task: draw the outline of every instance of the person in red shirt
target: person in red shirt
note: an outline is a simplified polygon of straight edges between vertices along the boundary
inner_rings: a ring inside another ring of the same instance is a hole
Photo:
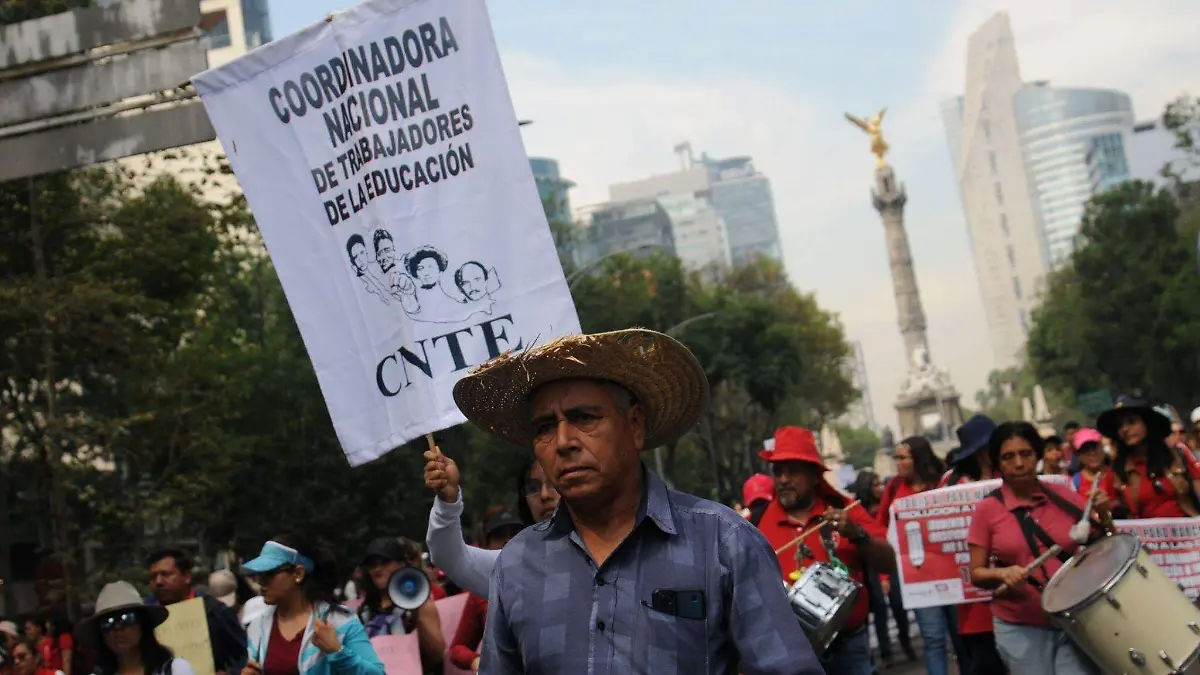
[[[852,578],[864,586],[863,563],[886,575],[895,571],[894,551],[886,541],[886,531],[859,505],[846,509],[851,500],[825,481],[823,476],[827,469],[821,461],[812,431],[800,427],[786,426],[777,430],[772,443],[758,455],[770,463],[775,481],[775,499],[768,504],[758,526],[777,554],[784,580],[793,581],[793,573],[814,562],[830,562],[831,558],[825,539],[832,541],[833,555],[847,567]],[[873,671],[866,625],[870,602],[866,590],[859,593],[854,607],[839,636],[822,657],[827,672],[849,675],[869,675]],[[829,525],[804,541],[786,548],[799,534],[824,520]]]
[[[770,501],[774,499],[774,482],[773,478],[764,474],[753,474],[743,485],[743,508],[742,515],[748,519],[751,523],[757,526],[761,520],[762,515]]]
[[[1072,527],[1082,516],[1085,501],[1069,486],[1040,482],[1036,468],[1045,444],[1034,426],[1026,422],[1008,422],[999,426],[988,441],[988,452],[1002,479],[1002,486],[979,502],[970,522],[968,538],[972,583],[980,588],[995,589],[1009,587],[992,600],[996,646],[1009,671],[1021,675],[1084,675],[1098,672],[1092,662],[1058,629],[1053,627],[1041,607],[1041,588],[1079,547],[1069,534]],[[1027,576],[1024,569],[1052,544],[1060,545],[1064,552]],[[1111,522],[1106,499],[1098,496],[1093,508],[1101,521]],[[988,564],[993,558],[998,566]]]
[[[487,612],[487,599],[470,593],[450,647],[450,658],[452,663],[459,668],[478,672],[480,665],[479,647],[483,637]],[[483,548],[491,550],[499,550],[524,528],[525,524],[519,516],[503,505],[491,508],[485,518],[484,527]]]
[[[31,641],[23,640],[17,642],[13,648],[11,656],[13,663],[13,675],[61,675],[61,672],[44,666],[41,649]]]
[[[891,523],[890,505],[893,501],[935,488],[945,471],[945,464],[934,452],[928,440],[920,436],[905,438],[892,452],[898,474],[886,485],[877,520],[885,528]],[[947,634],[954,645],[955,653],[961,654],[956,628],[957,622],[953,606],[920,608],[914,610],[924,645],[924,661],[929,675],[949,675],[949,654]]]
[[[1114,479],[1108,490],[1110,499],[1119,502],[1128,509],[1131,518],[1191,517],[1200,514],[1197,496],[1200,492],[1200,464],[1189,454],[1168,446],[1164,440],[1171,434],[1170,421],[1142,400],[1123,396],[1118,399],[1116,407],[1101,414],[1097,421],[1097,428],[1101,434],[1113,440],[1116,446],[1116,455],[1113,462]]]
[[[962,603],[956,606],[957,630],[962,648],[959,658],[963,675],[1004,675],[1007,670],[996,648],[993,630],[993,619],[990,604],[986,602]],[[957,434],[961,446],[950,453],[952,467],[939,483],[939,487],[989,480],[995,478],[991,462],[984,450],[997,425],[985,415],[976,415],[958,429]]]

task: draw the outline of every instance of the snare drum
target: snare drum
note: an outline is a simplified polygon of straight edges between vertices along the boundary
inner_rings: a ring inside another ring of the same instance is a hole
[[[823,562],[815,562],[806,568],[802,575],[787,592],[788,600],[802,627],[809,639],[815,652],[819,655],[824,653],[837,636],[853,610],[861,585],[850,577],[841,569]]]
[[[1055,574],[1045,588],[1042,598],[1042,608],[1058,626],[1106,672],[1134,675],[1200,674],[1200,612],[1174,582],[1157,567],[1135,536],[1117,533],[1082,549]]]

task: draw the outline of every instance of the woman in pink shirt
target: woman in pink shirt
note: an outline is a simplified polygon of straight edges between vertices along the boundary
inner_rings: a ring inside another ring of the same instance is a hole
[[[984,498],[976,507],[968,534],[972,583],[979,588],[997,589],[1004,585],[1008,588],[991,601],[996,647],[1010,672],[1022,675],[1093,675],[1099,672],[1095,665],[1054,626],[1041,608],[1041,588],[1080,546],[1072,540],[1068,531],[1082,516],[1084,501],[1071,487],[1040,482],[1037,475],[1037,464],[1043,453],[1044,441],[1031,423],[1009,422],[998,426],[988,442],[988,453],[1002,480],[1001,487]],[[1064,552],[1027,576],[1023,569],[1053,544],[1059,544]],[[1094,508],[1102,523],[1111,521],[1107,498],[1100,492]],[[993,558],[997,567],[988,565]]]

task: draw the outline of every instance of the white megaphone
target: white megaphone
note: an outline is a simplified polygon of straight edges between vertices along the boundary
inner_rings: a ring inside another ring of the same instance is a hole
[[[431,586],[428,578],[422,570],[412,567],[404,567],[393,574],[389,580],[387,591],[388,595],[394,606],[402,610],[411,611],[420,608],[428,599],[431,593]]]

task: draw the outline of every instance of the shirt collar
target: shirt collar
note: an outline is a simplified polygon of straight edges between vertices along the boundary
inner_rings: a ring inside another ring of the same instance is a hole
[[[643,463],[642,468],[644,490],[640,502],[634,526],[635,530],[647,517],[664,533],[673,535],[677,533],[672,512],[669,491],[662,479],[647,469]],[[537,531],[544,532],[552,528],[557,532],[567,534],[575,530],[568,508],[560,505],[551,518],[534,526]]]
[[[1019,508],[1026,508],[1030,506],[1035,506],[1048,500],[1042,489],[1035,490],[1032,494],[1030,500],[1026,502],[1017,497],[1007,482],[1003,482],[1000,489],[1004,504],[1007,510],[1013,511]]]

